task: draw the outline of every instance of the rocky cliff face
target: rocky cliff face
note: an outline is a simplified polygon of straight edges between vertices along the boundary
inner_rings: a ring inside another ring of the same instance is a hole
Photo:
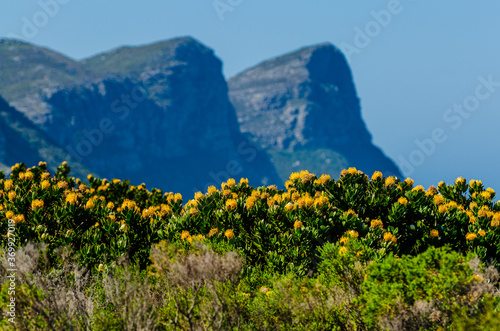
[[[137,183],[146,182],[166,190],[181,192],[191,197],[194,190],[204,190],[210,185],[217,185],[231,177],[248,177],[252,185],[261,185],[268,181],[279,182],[279,178],[267,155],[240,133],[234,110],[227,96],[227,85],[222,75],[220,62],[211,50],[189,37],[141,47],[125,47],[76,63],[59,58],[51,62],[51,67],[60,68],[61,62],[73,65],[72,76],[50,78],[52,88],[42,91],[33,86],[27,96],[19,96],[13,93],[8,94],[19,104],[29,104],[29,100],[38,100],[26,113],[35,124],[75,158],[95,171],[108,177],[127,178]],[[9,89],[0,81],[0,91]],[[40,57],[29,56],[35,63]]]
[[[10,166],[21,161],[29,166],[35,165],[40,161],[47,161],[53,172],[60,163],[66,160],[70,163],[74,175],[82,177],[86,175],[90,170],[71,157],[54,141],[34,125],[24,116],[18,111],[12,107],[0,96],[0,170],[6,172],[10,172]]]
[[[350,70],[341,52],[329,43],[303,49],[262,63],[228,80],[230,99],[235,107],[242,132],[251,135],[252,139],[270,153],[282,179],[286,179],[291,171],[304,169],[335,174],[347,166],[354,166],[369,174],[378,169],[384,173],[400,176],[400,172],[392,161],[371,143],[371,137],[362,119],[359,102],[352,79]]]

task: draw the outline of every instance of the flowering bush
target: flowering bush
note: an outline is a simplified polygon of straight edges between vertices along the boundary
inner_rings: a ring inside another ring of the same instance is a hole
[[[437,255],[445,259],[452,259],[447,255],[440,255],[433,248],[446,247],[457,254],[451,257],[474,255],[498,268],[500,264],[500,204],[494,202],[495,192],[491,188],[485,189],[481,181],[459,178],[450,185],[442,182],[425,190],[410,179],[402,180],[376,172],[370,177],[353,168],[345,169],[336,181],[328,175],[317,176],[307,171],[292,173],[283,190],[273,185],[255,188],[250,186],[247,179],[229,179],[218,188],[211,186],[206,193],[196,192],[193,198],[184,202],[181,194],[146,188],[145,184],[136,186],[123,179],[106,180],[89,175],[85,181],[70,176],[70,167],[64,161],[54,174],[50,174],[45,163],[41,161],[38,166],[29,168],[24,164],[15,164],[8,179],[0,173],[0,248],[5,252],[10,236],[16,236],[18,245],[23,246],[30,242],[44,243],[50,264],[61,263],[57,250],[66,246],[77,254],[79,263],[97,275],[109,272],[118,258],[127,257],[143,271],[151,264],[151,247],[159,243],[171,243],[184,252],[194,252],[191,259],[196,260],[196,248],[201,244],[222,256],[233,250],[242,257],[241,280],[237,285],[210,289],[208,280],[197,285],[196,293],[191,289],[169,289],[174,296],[182,292],[186,300],[203,300],[197,314],[208,314],[218,321],[227,313],[206,312],[202,309],[222,309],[221,303],[209,304],[205,301],[222,293],[230,297],[224,299],[238,310],[227,314],[240,316],[236,320],[254,320],[256,328],[288,329],[294,327],[331,328],[339,323],[348,323],[340,329],[359,329],[363,325],[373,326],[393,320],[400,310],[395,310],[399,304],[413,305],[420,301],[440,299],[436,289],[448,284],[432,283],[433,270],[441,270],[445,275],[457,273],[457,279],[474,284],[468,269],[438,265],[435,269],[422,267],[414,270],[406,267],[407,263],[428,263],[427,257]],[[464,314],[453,305],[444,301],[438,310],[447,316]],[[425,284],[434,284],[423,292],[418,290],[403,295],[397,291],[407,283],[417,289]],[[182,306],[169,298],[163,321]],[[376,297],[384,286],[398,298],[397,302],[388,297]],[[462,296],[463,288],[448,287],[446,291]],[[392,273],[398,270],[411,272],[411,277]],[[8,220],[15,222],[15,232],[9,232]],[[381,302],[386,302],[387,311],[375,307]],[[179,312],[189,320],[197,317],[189,313]],[[292,307],[300,304],[302,297],[310,306]],[[280,297],[289,298],[287,305],[282,306]],[[291,279],[295,277],[301,279],[294,285]],[[497,300],[487,307],[497,307]],[[382,283],[387,275],[390,284]],[[169,259],[165,265],[175,265]]]
[[[473,252],[482,259],[498,265],[500,241],[500,204],[492,202],[496,193],[490,188],[485,190],[481,181],[458,178],[451,186],[444,183],[426,190],[421,186],[415,186],[412,179],[401,180],[375,172],[371,178],[353,168],[344,170],[337,181],[327,175],[317,176],[307,171],[292,174],[285,184],[287,190],[278,190],[276,186],[252,188],[244,178],[237,182],[231,178],[219,188],[210,187],[206,193],[198,192],[184,204],[181,194],[165,193],[157,189],[148,190],[144,183],[138,186],[130,185],[129,181],[115,179],[110,181],[89,175],[86,183],[69,176],[70,168],[66,163],[61,164],[53,176],[48,172],[45,163],[41,162],[38,167],[27,168],[23,163],[15,165],[9,178],[0,179],[0,215],[16,222],[16,234],[21,244],[31,241],[48,243],[49,253],[58,247],[71,246],[81,254],[81,261],[91,268],[113,260],[119,256],[127,254],[144,268],[149,262],[150,246],[162,240],[183,240],[190,243],[194,238],[215,244],[226,241],[242,252],[248,265],[259,268],[269,264],[279,272],[293,271],[300,275],[315,270],[319,261],[318,250],[324,243],[345,240],[347,231],[356,231],[359,240],[371,249],[394,255],[419,254],[431,246],[438,247],[446,245],[462,253]],[[7,233],[7,222],[1,222],[0,229],[1,233]],[[5,245],[8,238],[2,237],[1,245]]]

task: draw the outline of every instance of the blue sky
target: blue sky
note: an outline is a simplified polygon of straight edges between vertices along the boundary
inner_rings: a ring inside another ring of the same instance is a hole
[[[78,60],[123,45],[139,45],[186,35],[192,36],[211,48],[224,63],[224,74],[229,77],[264,60],[316,43],[330,42],[346,51],[362,107],[362,114],[375,143],[393,160],[406,165],[402,170],[419,184],[427,186],[443,180],[451,183],[458,175],[469,179],[481,179],[485,185],[500,191],[499,163],[500,159],[500,42],[499,2],[491,0],[476,2],[399,0],[379,1],[362,1],[226,0],[149,0],[144,2],[124,0],[87,1],[65,0],[20,1],[4,0],[0,13],[0,37],[18,36],[24,40],[56,50]]]

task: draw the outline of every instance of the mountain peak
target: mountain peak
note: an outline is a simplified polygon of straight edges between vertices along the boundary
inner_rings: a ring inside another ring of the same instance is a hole
[[[328,160],[337,159],[335,170],[332,166],[328,172],[333,173],[348,165],[358,167],[365,171],[384,170],[399,175],[397,168],[382,152],[371,143],[371,136],[362,119],[360,106],[349,66],[342,52],[332,44],[324,43],[303,48],[261,63],[233,77],[228,81],[230,98],[237,112],[241,130],[249,135],[273,156],[280,175],[285,179],[288,172],[301,169],[292,169],[287,165],[294,162],[304,168],[314,169],[321,159]],[[315,161],[308,163],[293,159],[303,151],[310,151],[308,158]],[[284,167],[280,167],[278,159],[283,160]],[[362,156],[372,155],[372,161]],[[313,156],[313,151],[317,151],[318,156]],[[321,171],[328,170],[325,166]]]

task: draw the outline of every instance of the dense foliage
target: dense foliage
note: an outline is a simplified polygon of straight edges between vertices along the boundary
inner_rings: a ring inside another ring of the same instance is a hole
[[[292,173],[284,191],[274,186],[252,188],[246,179],[229,179],[218,188],[211,186],[206,193],[198,192],[184,204],[180,194],[130,185],[129,181],[98,179],[89,174],[86,183],[69,176],[71,168],[64,162],[54,175],[49,174],[45,162],[28,169],[24,164],[15,164],[9,178],[0,179],[0,232],[8,235],[1,236],[0,247],[6,249],[9,238],[14,236],[18,247],[40,242],[45,256],[36,268],[41,275],[68,263],[67,255],[61,255],[62,248],[70,248],[79,266],[89,270],[96,279],[111,279],[108,288],[89,283],[85,291],[99,308],[91,317],[93,328],[118,329],[127,329],[116,303],[109,301],[127,292],[108,291],[124,271],[133,270],[134,279],[152,287],[143,295],[153,295],[161,287],[165,297],[150,300],[158,305],[145,310],[157,317],[159,329],[182,328],[229,329],[238,325],[245,329],[396,329],[400,326],[409,329],[448,327],[470,327],[470,319],[481,314],[492,320],[498,315],[498,292],[496,267],[500,267],[500,203],[494,203],[495,192],[491,188],[485,189],[481,181],[459,178],[451,185],[442,182],[426,190],[409,179],[403,180],[376,172],[370,177],[353,168],[342,171],[338,181],[325,174],[319,177],[306,171]],[[26,302],[32,302],[40,289],[43,293],[44,284],[27,282]],[[481,263],[471,264],[475,257],[492,266],[488,269]],[[119,264],[124,258],[133,264],[128,267]],[[16,225],[9,228],[9,218]]]

